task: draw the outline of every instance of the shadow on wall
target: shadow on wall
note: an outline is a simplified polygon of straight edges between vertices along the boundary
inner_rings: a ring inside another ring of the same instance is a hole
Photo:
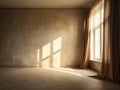
[[[45,45],[40,48],[37,49],[36,52],[37,50],[37,55],[36,66],[39,67],[60,67],[61,60],[61,56],[62,42],[62,37],[58,37],[58,38],[49,43]]]

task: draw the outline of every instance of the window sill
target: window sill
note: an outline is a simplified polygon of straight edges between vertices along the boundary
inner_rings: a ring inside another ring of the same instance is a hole
[[[102,60],[89,60],[92,61],[102,63]]]

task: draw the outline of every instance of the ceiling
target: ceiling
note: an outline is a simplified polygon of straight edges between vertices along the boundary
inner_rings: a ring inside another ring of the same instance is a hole
[[[0,0],[0,8],[89,8],[91,5],[95,0]]]

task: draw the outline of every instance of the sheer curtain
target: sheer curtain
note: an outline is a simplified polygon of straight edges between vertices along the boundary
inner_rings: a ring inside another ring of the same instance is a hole
[[[119,28],[118,26],[119,22],[118,16],[119,18],[119,14],[118,1],[120,0],[104,0],[104,23],[103,38],[103,53],[102,62],[102,66],[100,74],[100,77],[110,79],[117,82],[118,81],[120,80],[119,69],[119,31],[120,33]]]

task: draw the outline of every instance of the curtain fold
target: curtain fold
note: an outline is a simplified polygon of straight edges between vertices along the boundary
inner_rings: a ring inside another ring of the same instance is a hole
[[[80,63],[80,68],[82,69],[86,69],[88,65],[89,61],[90,53],[90,44],[89,40],[90,42],[89,31],[89,15],[88,15],[85,22],[85,29],[83,43],[83,48],[82,52],[83,50],[82,61]]]
[[[120,33],[118,25],[119,23],[119,18],[118,20],[119,15],[118,0],[104,0],[104,23],[103,38],[103,50],[102,65],[101,71],[99,75],[101,76],[99,77],[110,79],[117,82],[118,81],[120,80],[119,69],[119,31]]]

